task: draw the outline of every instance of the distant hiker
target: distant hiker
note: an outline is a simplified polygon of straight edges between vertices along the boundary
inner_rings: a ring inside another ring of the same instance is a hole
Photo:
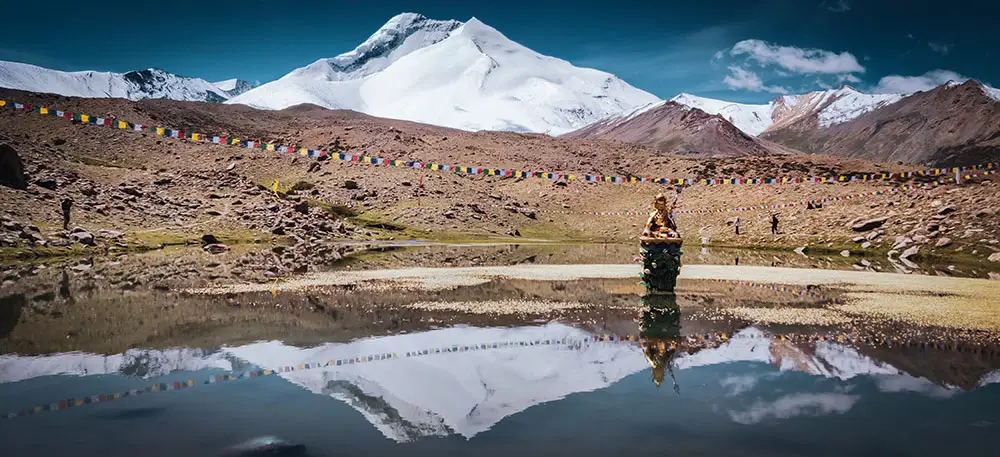
[[[771,223],[771,230],[772,234],[776,234],[778,233],[779,221],[777,214],[772,214]]]
[[[738,216],[734,221],[735,233],[737,236],[740,235],[741,220]]]
[[[70,221],[70,213],[73,202],[72,199],[67,198],[62,200],[61,206],[63,219],[63,226],[64,230],[68,230]]]

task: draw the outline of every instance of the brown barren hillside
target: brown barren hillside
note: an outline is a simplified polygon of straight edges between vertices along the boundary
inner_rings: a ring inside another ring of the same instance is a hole
[[[688,155],[699,157],[736,157],[750,155],[765,155],[790,152],[772,147],[742,132],[720,115],[710,115],[699,109],[685,106],[672,101],[666,101],[640,113],[609,118],[562,136],[573,139],[610,139],[643,145],[661,152]]]
[[[642,216],[597,216],[592,211],[647,210],[652,196],[665,187],[647,183],[591,183],[462,174],[429,170],[365,165],[334,160],[318,161],[293,155],[161,137],[154,134],[72,123],[68,120],[5,108],[0,111],[0,142],[11,146],[23,163],[29,185],[23,190],[0,186],[0,215],[5,221],[0,243],[16,251],[41,249],[43,242],[65,247],[71,235],[61,230],[60,200],[73,198],[72,224],[96,234],[103,229],[125,233],[123,244],[157,244],[174,238],[197,239],[208,232],[264,241],[286,239],[299,249],[277,254],[278,274],[309,264],[312,253],[340,249],[323,243],[363,239],[571,239],[605,241],[634,239],[646,218]],[[826,156],[753,156],[696,160],[615,141],[573,139],[499,132],[467,132],[304,106],[278,111],[259,111],[245,107],[191,102],[79,99],[0,90],[2,99],[132,121],[356,154],[462,165],[560,172],[668,177],[804,177],[875,171],[896,172],[908,167]],[[745,234],[735,237],[728,223],[737,213],[680,214],[680,231],[695,244],[702,240],[722,244],[800,246],[851,243],[850,221],[889,214],[892,220],[871,247],[889,249],[896,235],[907,235],[934,221],[943,229],[922,240],[924,246],[945,235],[954,241],[941,252],[961,249],[983,259],[992,253],[998,231],[996,214],[989,211],[1000,204],[1000,196],[990,183],[833,202],[813,211],[801,205],[780,209],[782,235],[770,236],[767,211],[740,212]],[[697,186],[686,187],[680,198],[681,209],[704,210],[787,203],[885,189],[894,183],[857,183]],[[294,185],[296,193],[277,200],[269,188],[277,178],[283,192]],[[935,220],[943,206],[955,209]],[[117,243],[98,237],[97,245]]]
[[[778,122],[763,134],[762,138],[807,152],[840,155],[879,161],[898,162],[939,166],[958,166],[1000,161],[1000,102],[991,96],[988,89],[978,82],[971,80],[961,84],[946,84],[926,92],[917,93],[862,115],[850,121],[825,128],[819,126],[815,115],[794,117],[790,122]]]

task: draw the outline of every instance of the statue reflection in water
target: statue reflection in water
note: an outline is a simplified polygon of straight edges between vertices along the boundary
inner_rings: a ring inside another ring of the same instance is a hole
[[[665,371],[670,373],[675,393],[679,394],[679,387],[673,372],[673,362],[678,355],[682,344],[680,329],[680,311],[674,291],[681,266],[681,247],[683,242],[675,218],[680,189],[676,187],[672,200],[662,193],[653,197],[653,210],[639,238],[643,264],[641,278],[647,292],[642,298],[643,310],[639,320],[640,332],[640,343],[644,354],[652,369],[652,378],[658,389],[664,379]]]
[[[681,328],[680,324],[681,312],[674,293],[647,293],[642,298],[643,309],[639,319],[640,343],[645,357],[652,368],[652,380],[658,389],[665,378],[665,372],[669,372],[675,393],[679,395],[680,390],[673,372],[673,364],[675,359],[681,351],[682,343]]]

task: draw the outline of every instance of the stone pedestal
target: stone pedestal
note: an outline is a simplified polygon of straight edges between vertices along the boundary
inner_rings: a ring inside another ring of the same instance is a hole
[[[649,292],[674,292],[681,265],[681,238],[667,240],[647,239],[640,239],[643,267],[641,277],[643,284]]]

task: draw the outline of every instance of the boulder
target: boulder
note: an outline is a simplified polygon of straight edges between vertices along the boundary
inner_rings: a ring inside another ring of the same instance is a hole
[[[988,257],[989,262],[1000,262],[1000,252],[995,252]]]
[[[135,187],[131,186],[121,186],[120,189],[123,193],[133,196],[138,197],[143,197],[143,192],[139,189]]]
[[[85,196],[91,197],[95,196],[99,193],[98,192],[93,185],[84,185],[80,190],[81,193]]]
[[[201,240],[204,245],[219,244],[220,244],[220,241],[212,234],[206,234],[201,237]]]
[[[308,202],[304,201],[295,204],[293,207],[294,210],[302,214],[308,214],[310,208]]]
[[[218,244],[209,244],[204,246],[203,249],[206,252],[212,254],[217,254],[225,252],[229,250],[229,249],[226,245],[217,243]]]
[[[118,231],[102,229],[97,231],[97,236],[101,238],[112,239],[117,239],[123,236],[123,233]]]
[[[839,254],[843,257],[850,257],[851,254],[849,250],[842,250]]]
[[[352,180],[346,180],[344,181],[344,185],[343,187],[350,190],[359,189],[359,186],[357,182]]]
[[[35,185],[51,190],[57,190],[58,184],[56,180],[49,178],[43,178],[37,179],[34,183]]]
[[[937,248],[942,248],[950,246],[952,242],[949,238],[945,237],[941,237],[943,238],[938,239],[934,246]]]
[[[913,242],[911,238],[903,236],[897,236],[894,243],[892,247],[893,250],[900,249],[907,246]]]
[[[955,212],[955,208],[951,206],[946,206],[941,208],[938,212],[939,215],[945,215],[950,214]]]
[[[95,245],[95,239],[93,235],[85,230],[76,231],[76,228],[71,234],[70,232],[69,238],[84,245],[93,246]]]
[[[10,220],[4,220],[2,224],[3,229],[10,231],[20,231],[23,229],[23,225],[19,222]]]
[[[865,249],[869,249],[872,245],[873,244],[869,241],[866,241],[861,244],[861,248]]]
[[[888,215],[881,217],[870,219],[856,223],[851,226],[852,230],[859,232],[863,232],[875,229],[880,227],[886,223],[889,219]]]
[[[907,260],[912,257],[919,253],[919,246],[911,246],[898,256],[902,260]]]

